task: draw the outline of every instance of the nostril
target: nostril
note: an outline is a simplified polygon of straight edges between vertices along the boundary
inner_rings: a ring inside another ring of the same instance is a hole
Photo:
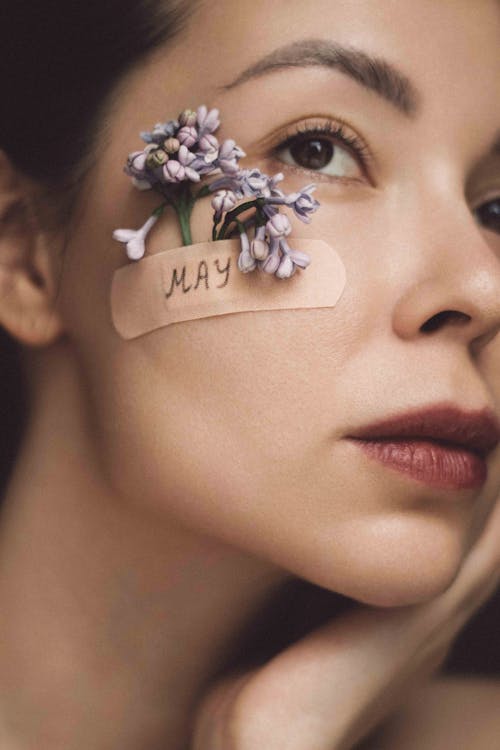
[[[448,323],[455,325],[460,325],[472,320],[470,316],[459,311],[451,310],[444,310],[434,315],[425,323],[421,327],[420,331],[427,333],[432,332],[444,325]]]

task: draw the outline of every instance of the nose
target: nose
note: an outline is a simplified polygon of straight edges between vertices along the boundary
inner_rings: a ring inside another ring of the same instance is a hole
[[[493,339],[500,330],[500,256],[492,248],[486,239],[484,229],[478,225],[465,201],[458,211],[456,202],[453,211],[432,212],[433,223],[432,230],[420,236],[416,250],[419,257],[413,268],[413,277],[399,298],[393,312],[393,328],[396,334],[406,340],[429,336],[459,340],[475,352]]]

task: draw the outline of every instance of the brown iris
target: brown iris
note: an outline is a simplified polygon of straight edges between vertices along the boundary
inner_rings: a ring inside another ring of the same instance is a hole
[[[290,152],[294,160],[302,167],[309,169],[320,169],[326,166],[331,160],[333,156],[334,146],[329,140],[321,138],[308,138],[297,142],[289,146]]]

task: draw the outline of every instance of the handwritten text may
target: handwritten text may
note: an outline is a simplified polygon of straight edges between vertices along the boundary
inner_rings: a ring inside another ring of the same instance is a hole
[[[181,289],[183,294],[196,290],[201,286],[208,290],[211,288],[220,288],[224,287],[228,284],[231,262],[231,258],[229,255],[225,266],[221,267],[220,260],[216,258],[212,261],[213,267],[209,265],[206,260],[200,260],[197,268],[194,272],[190,283],[186,283],[190,280],[186,278],[186,265],[183,265],[181,271],[176,267],[173,268],[169,287],[165,294],[167,299],[171,297],[177,290]],[[216,283],[220,281],[223,283]]]

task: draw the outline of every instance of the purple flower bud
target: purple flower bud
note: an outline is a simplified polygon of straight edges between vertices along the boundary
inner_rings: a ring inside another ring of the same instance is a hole
[[[241,251],[238,260],[238,267],[241,272],[246,273],[254,270],[257,264],[255,259],[250,255],[250,244],[248,236],[246,232],[241,232],[240,235]]]
[[[184,167],[185,173],[185,179],[188,179],[193,182],[199,182],[201,178],[199,173],[194,169],[189,166],[185,166],[187,167]]]
[[[219,113],[219,109],[213,109],[208,111],[206,105],[201,105],[197,110],[197,122],[200,136],[201,136],[207,133],[212,133],[220,126],[220,120],[218,119]]]
[[[267,258],[263,261],[259,261],[259,267],[265,272],[269,274],[274,274],[279,266],[281,258],[279,251],[279,242],[276,238],[271,238],[270,243],[270,252]]]
[[[183,144],[179,147],[178,158],[179,162],[184,166],[190,165],[196,157],[193,153],[189,151],[185,144]]]
[[[311,194],[316,188],[316,184],[310,184],[301,190],[286,196],[284,203],[292,208],[297,217],[305,223],[310,223],[311,219],[309,215],[310,214],[317,210],[320,204],[317,200],[313,198]]]
[[[265,236],[266,228],[264,225],[257,227],[254,238],[251,243],[250,252],[253,257],[258,260],[264,260],[269,256],[270,249]]]
[[[175,153],[179,150],[180,144],[179,139],[172,137],[164,140],[163,147],[167,154],[171,154]]]
[[[218,157],[218,165],[223,172],[227,174],[236,174],[239,168],[238,163],[239,159],[246,155],[244,151],[237,145],[233,139],[228,139],[224,141],[219,150]]]
[[[146,237],[152,227],[158,219],[158,215],[152,214],[142,227],[137,230],[125,229],[118,229],[113,232],[113,238],[118,241],[126,244],[126,253],[130,260],[138,260],[144,256],[145,252],[145,243]]]
[[[282,257],[275,274],[277,278],[289,278],[294,273],[295,269],[294,263],[288,254],[282,255]]]
[[[276,252],[271,252],[265,260],[259,263],[261,270],[269,274],[274,274],[279,266],[280,262],[280,255]]]
[[[221,190],[214,195],[211,202],[212,207],[215,213],[214,220],[219,221],[223,214],[232,209],[236,204],[236,197],[232,191],[225,190]]]
[[[174,135],[175,131],[179,126],[178,120],[172,120],[166,123],[156,123],[152,132],[142,132],[141,135],[142,139],[149,143],[153,143],[160,144],[167,138]]]
[[[269,253],[269,247],[268,243],[264,240],[260,240],[254,239],[251,244],[251,248],[250,251],[252,256],[257,260],[264,260],[268,257]]]
[[[288,218],[285,214],[277,213],[269,219],[266,225],[266,230],[270,237],[277,238],[287,236],[291,231],[291,226]]]
[[[207,152],[215,150],[217,151],[219,146],[218,140],[213,134],[207,133],[200,138],[199,145],[200,151]]]
[[[197,119],[197,113],[190,109],[185,109],[179,116],[178,120],[181,126],[195,126]]]
[[[163,166],[163,173],[164,179],[168,182],[182,182],[185,178],[185,170],[184,166],[180,164],[180,162],[176,160],[171,159]]]
[[[255,192],[260,192],[264,191],[267,187],[268,180],[266,175],[262,173],[257,169],[252,169],[247,171],[248,172],[246,181],[249,187]]]
[[[147,154],[143,151],[136,151],[129,154],[125,168],[126,174],[137,177],[142,178],[145,176],[146,164],[146,160]]]
[[[192,126],[184,126],[177,132],[176,136],[180,143],[184,145],[188,148],[192,146],[197,142],[198,138],[198,133],[196,129]]]
[[[299,251],[290,249],[288,254],[292,261],[293,261],[294,265],[304,269],[310,264],[311,260],[310,256],[305,253]]]
[[[149,169],[154,169],[161,166],[168,161],[168,156],[166,152],[162,149],[158,148],[149,152],[146,158],[146,163]]]

